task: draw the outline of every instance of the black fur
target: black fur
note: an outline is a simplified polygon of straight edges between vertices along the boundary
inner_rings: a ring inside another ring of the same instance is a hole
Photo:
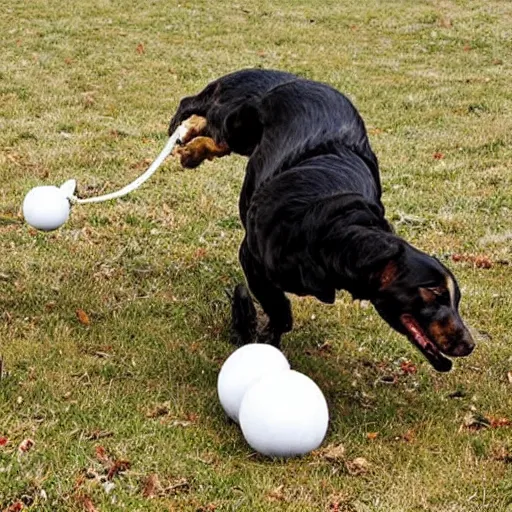
[[[207,119],[206,134],[219,143],[227,143],[232,151],[249,157],[239,205],[245,236],[240,249],[240,261],[250,289],[268,317],[268,322],[258,338],[278,346],[282,334],[292,329],[292,312],[285,291],[300,295],[312,295],[324,302],[333,303],[337,290],[347,290],[354,298],[370,300],[384,319],[395,329],[409,337],[439,371],[451,369],[451,363],[442,353],[453,356],[468,355],[475,344],[458,314],[459,290],[452,273],[437,260],[414,248],[395,234],[385,217],[377,159],[370,146],[363,120],[348,98],[329,86],[276,71],[244,70],[223,77],[209,84],[200,94],[183,99],[169,126],[170,133],[193,113]],[[234,295],[233,323],[240,342],[254,341],[255,310],[247,305],[251,297],[238,288]]]

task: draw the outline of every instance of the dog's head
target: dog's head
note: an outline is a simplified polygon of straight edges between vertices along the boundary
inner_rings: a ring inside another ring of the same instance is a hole
[[[393,328],[406,336],[425,356],[437,371],[445,372],[451,369],[452,363],[446,356],[457,357],[470,355],[474,347],[473,338],[461,319],[458,310],[461,294],[457,283],[453,275],[441,262],[403,242],[401,249],[396,257],[388,261],[377,274],[377,290],[370,300],[384,320]]]

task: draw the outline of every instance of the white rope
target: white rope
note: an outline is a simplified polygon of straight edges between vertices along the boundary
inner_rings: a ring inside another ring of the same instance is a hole
[[[81,204],[101,202],[121,197],[131,192],[137,188],[150,178],[172,151],[177,143],[183,138],[187,131],[187,129],[182,123],[171,136],[162,151],[147,170],[135,180],[118,191],[100,196],[81,199],[77,197],[73,194],[74,190],[70,191],[68,198],[71,204]]]

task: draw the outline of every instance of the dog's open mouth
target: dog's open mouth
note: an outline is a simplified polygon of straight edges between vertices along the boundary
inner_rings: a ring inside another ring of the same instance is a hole
[[[442,354],[440,350],[437,346],[426,334],[415,319],[411,315],[403,314],[400,319],[408,334],[410,339],[425,356],[436,370],[440,372],[446,372],[452,369],[452,362]]]

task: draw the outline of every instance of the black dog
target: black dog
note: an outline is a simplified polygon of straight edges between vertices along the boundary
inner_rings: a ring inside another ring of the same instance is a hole
[[[336,290],[347,290],[354,298],[370,300],[389,326],[408,337],[438,371],[450,371],[451,361],[444,356],[466,356],[474,349],[474,342],[458,313],[460,291],[452,273],[436,259],[416,249],[394,234],[384,215],[377,159],[370,146],[363,120],[351,102],[343,95],[329,86],[277,71],[241,70],[210,83],[200,94],[182,100],[169,128],[170,134],[184,121],[189,130],[177,152],[184,166],[195,167],[205,159],[234,152],[249,157],[239,205],[245,236],[240,249],[240,259],[250,290],[268,317],[268,323],[258,338],[277,346],[283,333],[292,329],[292,311],[284,292],[314,296],[325,303],[334,303]],[[241,344],[255,340],[256,310],[245,287],[238,285],[233,296],[233,326]]]

